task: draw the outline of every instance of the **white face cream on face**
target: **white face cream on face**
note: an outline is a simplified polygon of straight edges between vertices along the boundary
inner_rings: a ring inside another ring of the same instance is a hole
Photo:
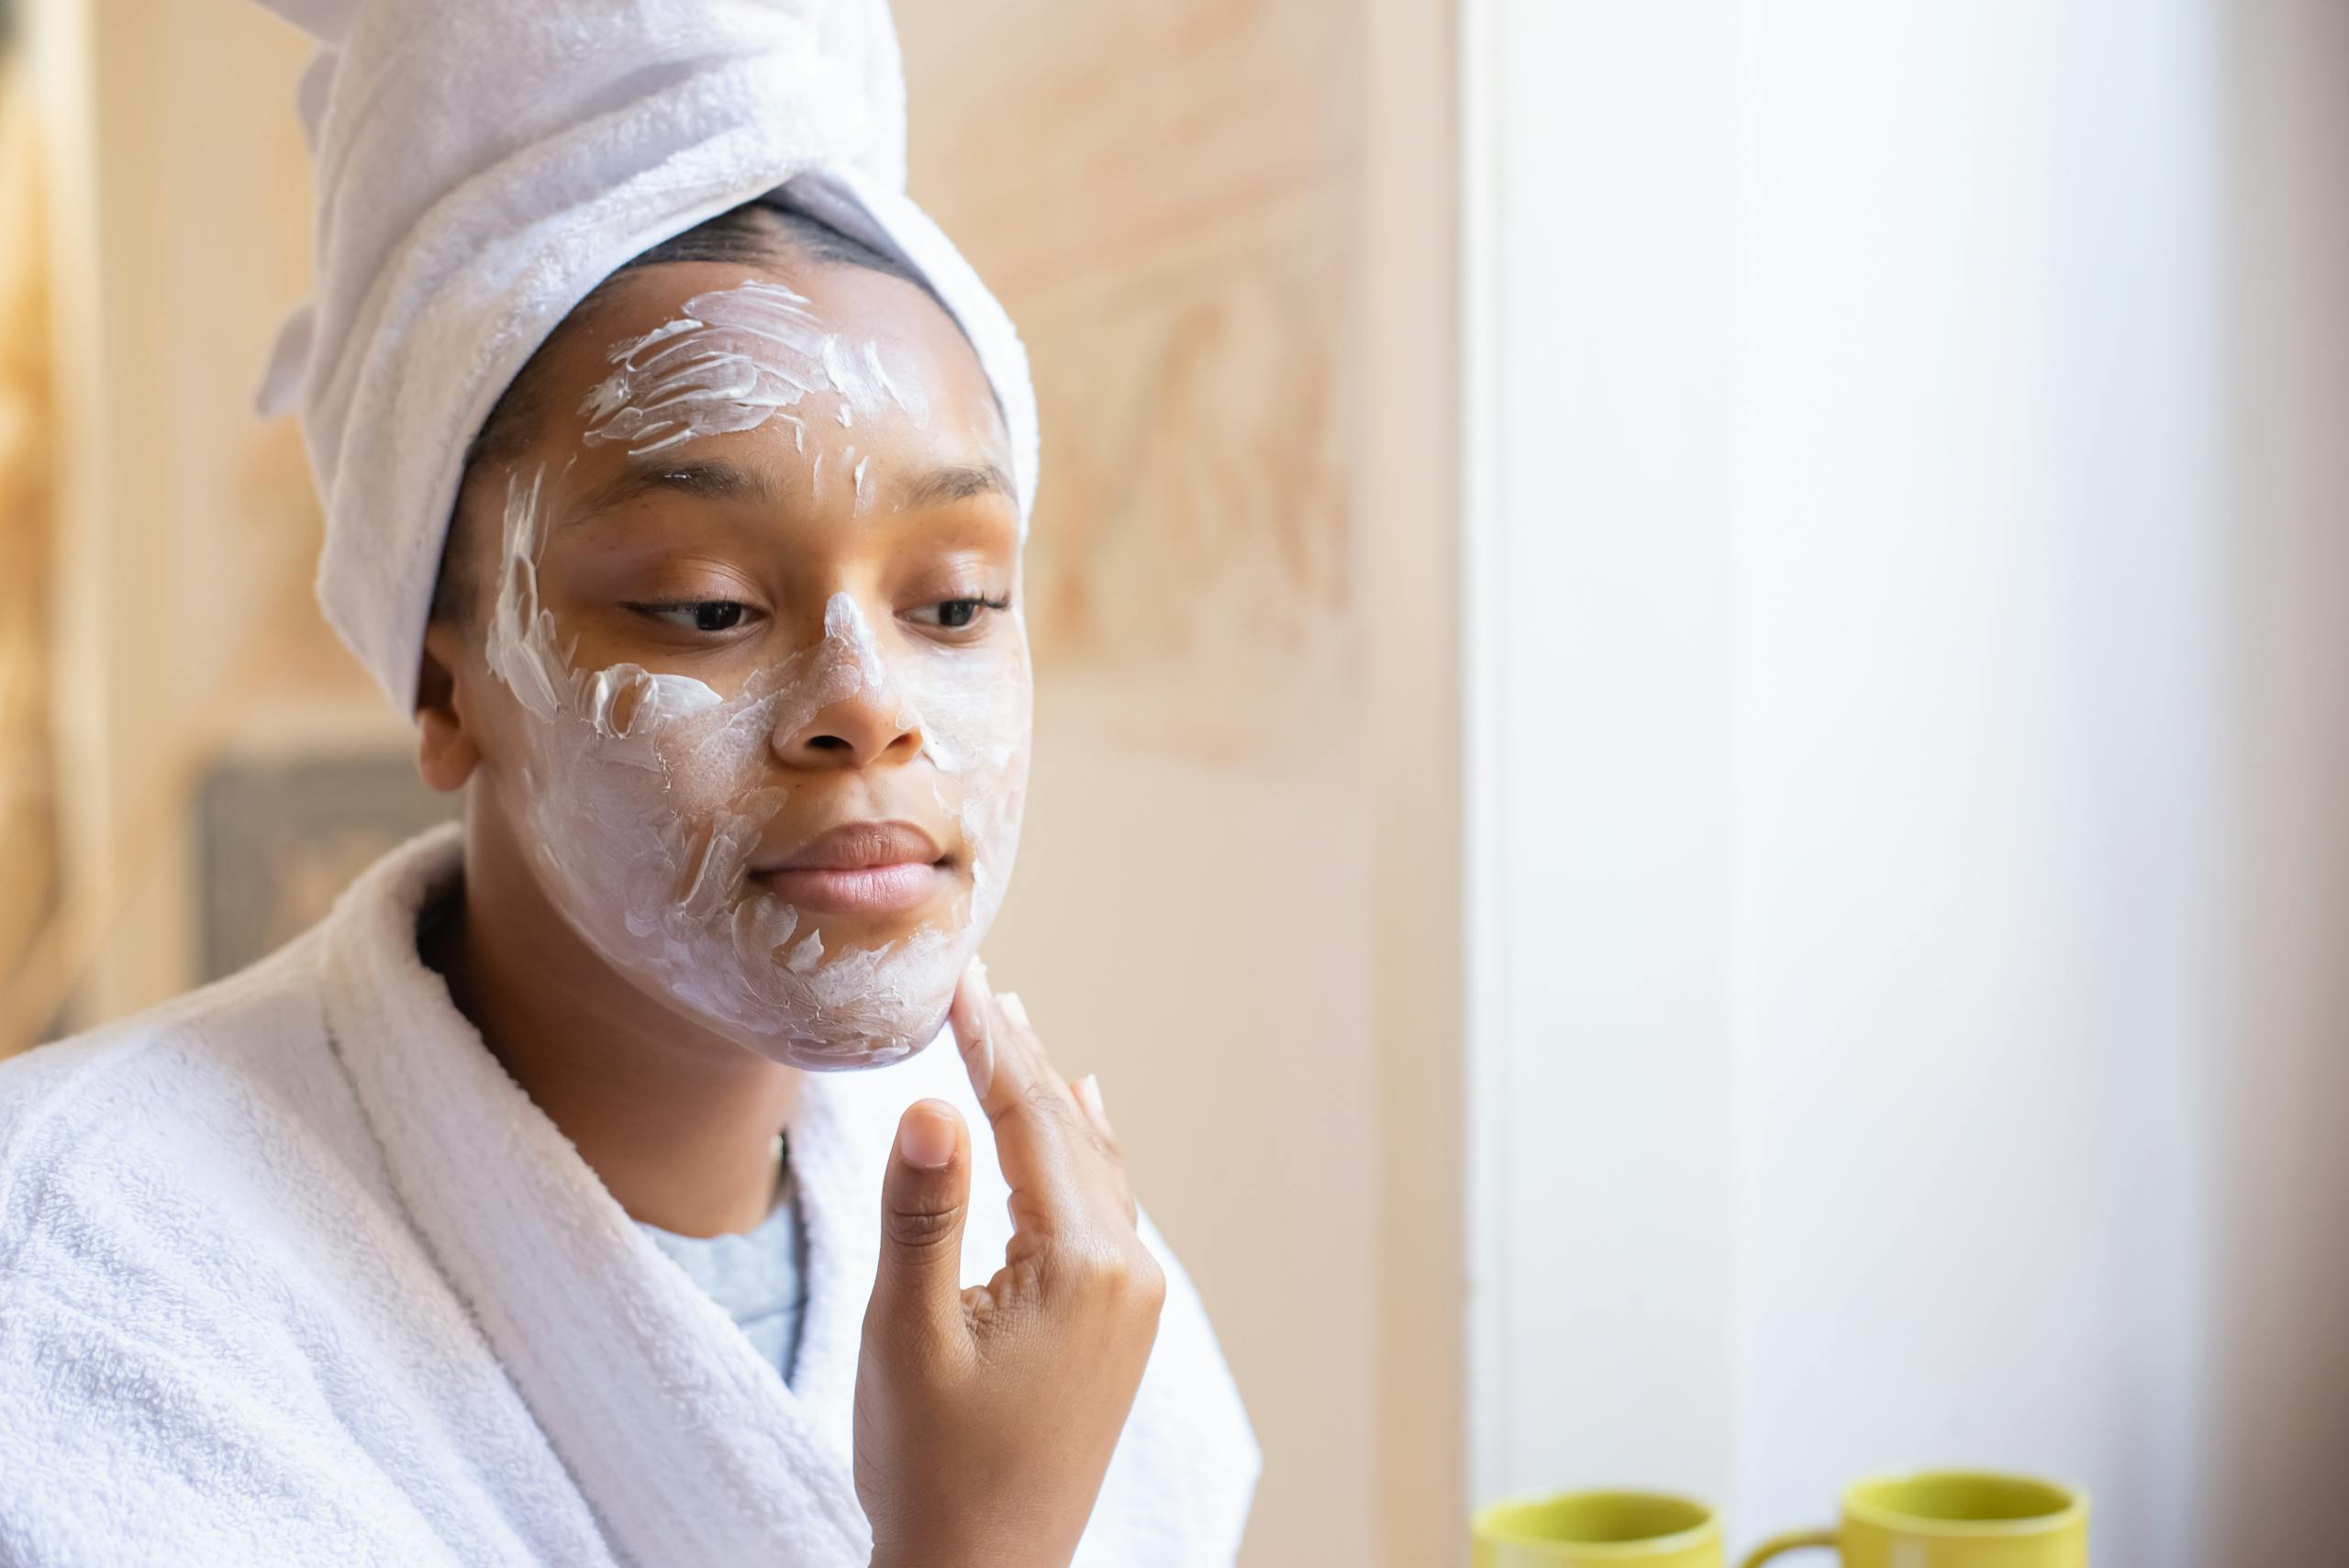
[[[1030,741],[1031,678],[1017,609],[1003,630],[980,641],[951,644],[892,624],[880,631],[852,593],[829,595],[819,639],[770,657],[725,695],[696,677],[625,663],[582,669],[538,588],[557,474],[540,469],[511,482],[504,520],[498,591],[487,630],[486,662],[527,715],[515,804],[518,827],[551,900],[605,962],[643,989],[741,1044],[794,1065],[821,1069],[885,1065],[921,1049],[941,1029],[954,983],[998,910],[1017,847]],[[638,454],[784,420],[821,487],[827,469],[858,517],[871,510],[879,478],[872,457],[845,448],[858,417],[923,419],[929,411],[916,368],[903,350],[825,330],[802,295],[761,281],[690,299],[685,317],[613,349],[615,373],[590,396],[586,442],[624,442]],[[859,703],[921,742],[918,756],[887,762],[891,796],[936,828],[959,881],[913,928],[879,940],[787,901],[755,874],[800,840],[844,820],[836,770],[792,766],[788,748],[841,703]]]
[[[616,370],[594,390],[581,412],[590,419],[586,443],[618,442],[639,456],[667,450],[699,437],[749,430],[777,417],[791,428],[796,451],[807,451],[808,420],[796,411],[812,395],[830,404],[829,416],[820,429],[813,473],[816,495],[823,497],[827,457],[835,481],[852,486],[856,515],[870,512],[874,498],[871,460],[850,444],[834,447],[822,438],[827,429],[852,430],[860,414],[868,419],[897,411],[918,425],[929,417],[918,371],[901,346],[826,330],[806,297],[780,283],[754,279],[729,289],[704,293],[686,301],[683,316],[649,333],[616,345],[607,357]]]

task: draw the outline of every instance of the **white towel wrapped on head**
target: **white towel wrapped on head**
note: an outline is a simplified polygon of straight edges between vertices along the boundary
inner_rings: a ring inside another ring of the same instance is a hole
[[[1009,319],[948,239],[905,195],[905,93],[895,32],[884,0],[262,0],[322,43],[299,96],[317,166],[317,295],[283,331],[262,395],[268,412],[298,407],[328,524],[317,589],[328,617],[404,714],[412,708],[424,623],[467,446],[516,373],[575,304],[632,256],[714,216],[788,184],[791,201],[912,267],[933,287],[970,337],[1006,414],[1023,519],[1034,495],[1037,423],[1024,352]]]

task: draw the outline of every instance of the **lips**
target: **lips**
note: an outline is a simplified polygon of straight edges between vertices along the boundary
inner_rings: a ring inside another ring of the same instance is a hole
[[[845,823],[821,832],[766,870],[852,870],[909,862],[932,863],[943,858],[943,851],[929,835],[911,823],[893,820]]]
[[[913,909],[935,896],[949,881],[941,850],[930,836],[913,824],[901,821],[845,823],[822,832],[771,865],[753,871],[755,878],[796,906],[847,914],[878,914]]]

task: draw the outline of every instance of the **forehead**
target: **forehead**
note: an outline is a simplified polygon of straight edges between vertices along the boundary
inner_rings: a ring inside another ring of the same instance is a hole
[[[998,405],[974,349],[952,317],[921,287],[898,277],[846,262],[810,261],[787,254],[763,262],[677,262],[631,269],[614,277],[556,330],[540,354],[532,396],[540,439],[572,447],[584,435],[594,394],[629,347],[687,318],[691,302],[751,285],[785,287],[799,296],[808,316],[845,342],[884,345],[920,380],[923,434],[933,442],[1001,463],[1008,462],[1008,442]]]

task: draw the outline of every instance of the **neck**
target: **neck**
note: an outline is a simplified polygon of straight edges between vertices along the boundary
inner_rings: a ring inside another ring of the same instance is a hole
[[[778,1174],[773,1140],[791,1115],[803,1073],[706,1031],[639,991],[605,964],[551,905],[518,853],[469,811],[462,891],[426,946],[425,960],[445,976],[453,1000],[507,1072],[573,1144],[631,1218],[683,1235],[704,1236],[749,1230],[771,1213]]]

